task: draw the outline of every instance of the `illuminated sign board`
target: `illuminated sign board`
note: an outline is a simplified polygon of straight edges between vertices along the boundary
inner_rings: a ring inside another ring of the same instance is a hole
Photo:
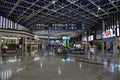
[[[108,30],[106,30],[105,35],[106,38],[109,38],[110,36],[110,31]]]
[[[52,24],[50,25],[46,24],[48,25],[42,24],[35,24],[37,25],[33,28],[36,30],[75,30],[79,29],[77,25],[75,24]]]
[[[114,29],[110,29],[110,37],[115,37],[116,36],[116,32],[115,27]]]
[[[55,44],[55,41],[53,40],[49,42],[51,43],[49,44]]]
[[[85,30],[85,23],[82,23],[82,30]]]
[[[61,39],[66,40],[70,40],[70,36],[65,36]]]
[[[106,38],[115,37],[116,35],[116,28],[112,28],[114,29],[109,29],[103,32],[102,33],[102,38]]]
[[[53,24],[50,26],[60,26],[65,27],[69,25],[70,24]]]
[[[117,31],[117,36],[120,36],[120,31],[118,26]]]
[[[93,35],[89,35],[91,36],[88,36],[88,41],[93,41],[94,38]]]

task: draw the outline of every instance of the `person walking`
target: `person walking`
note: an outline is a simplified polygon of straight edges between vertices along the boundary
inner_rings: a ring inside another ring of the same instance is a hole
[[[21,44],[19,45],[20,53],[22,53],[22,45]]]
[[[16,53],[19,54],[23,51],[21,50],[22,46],[18,44],[16,44]]]
[[[5,45],[2,45],[2,55],[6,55],[6,52],[8,48],[7,45],[3,44]]]

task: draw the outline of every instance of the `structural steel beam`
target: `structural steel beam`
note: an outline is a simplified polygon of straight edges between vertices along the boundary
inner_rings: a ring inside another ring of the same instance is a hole
[[[36,4],[34,3],[36,3],[40,0],[36,0],[33,4],[32,2],[32,5],[25,10],[18,18],[17,22],[19,22],[24,14],[32,7]]]
[[[22,0],[18,0],[15,4],[13,8],[11,10],[7,16],[8,18],[14,10],[15,10],[18,5]]]
[[[96,4],[95,3],[95,2],[91,0],[87,0],[98,8],[100,8],[100,10],[104,12],[104,13],[108,15],[108,13],[106,11]]]
[[[110,0],[108,1],[115,7],[118,12],[120,10],[116,7],[118,6],[114,6],[116,5]],[[120,0],[119,1],[120,3]]]

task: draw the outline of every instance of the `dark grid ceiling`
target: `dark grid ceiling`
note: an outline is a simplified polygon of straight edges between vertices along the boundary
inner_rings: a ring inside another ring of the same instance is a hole
[[[107,17],[113,13],[118,12],[119,12],[120,8],[120,0],[0,0],[0,15],[1,15],[14,21],[29,28],[31,28],[37,24],[43,24],[62,23],[76,23],[78,24],[83,22],[88,26],[93,26],[97,23],[102,19]]]

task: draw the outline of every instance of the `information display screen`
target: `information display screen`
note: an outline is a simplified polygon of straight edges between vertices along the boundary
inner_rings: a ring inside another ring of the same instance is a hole
[[[79,29],[77,24],[53,24],[49,25],[39,24],[41,25],[37,24],[34,28],[36,30],[75,30]]]

